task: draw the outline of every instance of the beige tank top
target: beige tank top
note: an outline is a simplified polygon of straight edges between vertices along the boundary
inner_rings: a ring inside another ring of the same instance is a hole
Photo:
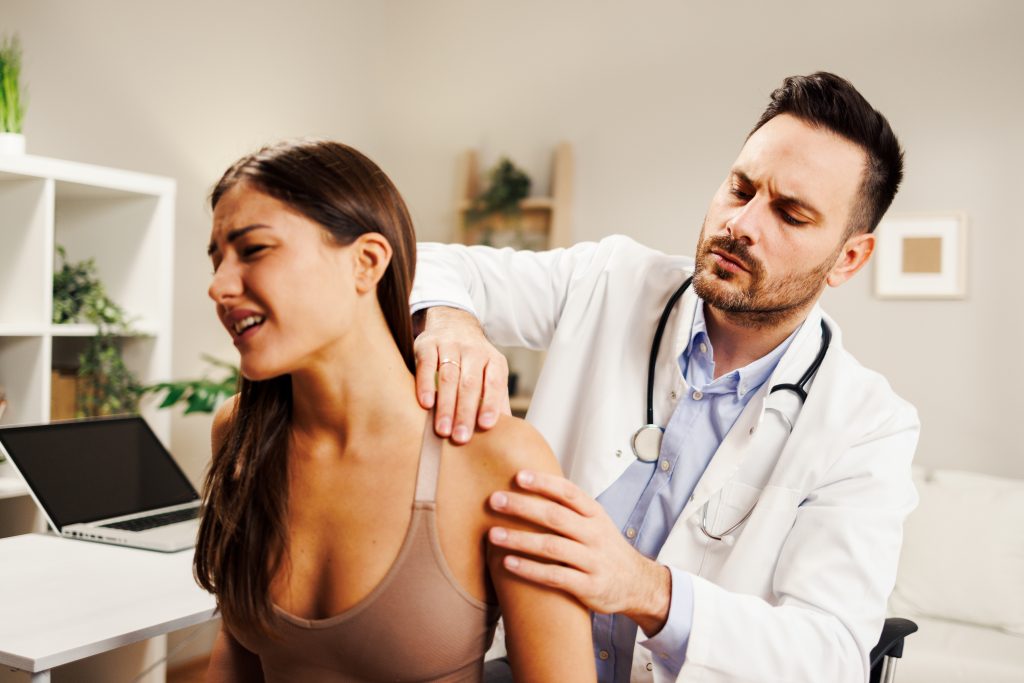
[[[266,682],[334,683],[364,681],[482,681],[483,657],[491,642],[499,613],[498,607],[475,599],[459,585],[446,564],[439,542],[434,509],[442,441],[432,431],[433,414],[428,415],[418,467],[416,491],[410,524],[397,558],[382,580],[363,600],[341,614],[324,619],[311,620],[296,617],[275,606],[277,640],[232,628],[232,633],[244,647],[260,656]]]

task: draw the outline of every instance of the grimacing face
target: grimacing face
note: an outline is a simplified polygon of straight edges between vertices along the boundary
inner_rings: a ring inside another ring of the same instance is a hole
[[[351,328],[355,295],[353,255],[352,249],[332,244],[322,226],[278,200],[241,181],[222,196],[214,211],[210,250],[214,272],[208,294],[215,303],[218,316],[239,351],[241,374],[251,380],[261,380],[297,371],[328,359],[339,341]]]
[[[864,265],[874,238],[865,234],[848,236],[847,229],[857,202],[867,160],[866,153],[855,143],[789,115],[779,115],[768,122],[747,140],[728,176],[715,194],[703,223],[697,249],[693,288],[708,305],[726,312],[752,326],[769,325],[810,308],[827,285],[840,285]],[[854,254],[867,243],[867,253]]]

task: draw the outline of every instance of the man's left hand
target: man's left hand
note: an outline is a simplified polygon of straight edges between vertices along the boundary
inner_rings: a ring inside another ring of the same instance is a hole
[[[622,613],[634,620],[650,638],[662,629],[667,619],[671,597],[671,576],[668,568],[644,556],[628,543],[600,504],[566,479],[553,475],[523,470],[516,475],[516,482],[522,489],[540,495],[535,497],[520,492],[500,491],[491,495],[489,502],[492,509],[544,528],[554,533],[529,532],[498,527],[490,528],[489,539],[496,546],[548,561],[542,561],[512,554],[505,557],[504,565],[510,572],[535,583],[563,590],[573,595],[592,611],[604,613]]]

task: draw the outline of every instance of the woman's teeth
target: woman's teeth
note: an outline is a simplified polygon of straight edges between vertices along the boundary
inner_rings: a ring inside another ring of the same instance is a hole
[[[233,329],[236,335],[240,335],[248,328],[263,322],[265,318],[262,316],[250,316],[235,323]]]

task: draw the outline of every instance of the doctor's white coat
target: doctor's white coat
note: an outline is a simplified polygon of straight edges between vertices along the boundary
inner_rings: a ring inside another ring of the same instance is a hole
[[[895,395],[883,377],[862,367],[843,347],[839,327],[825,317],[834,337],[802,409],[793,392],[768,393],[772,385],[797,382],[820,350],[822,311],[815,307],[771,377],[749,403],[713,457],[657,558],[694,576],[694,612],[690,639],[679,682],[866,682],[867,658],[880,633],[887,599],[894,584],[904,519],[917,503],[909,469],[920,429],[915,409]],[[539,253],[421,243],[412,302],[449,301],[474,311],[495,344],[548,350],[527,419],[542,433],[558,457],[567,476],[594,497],[613,483],[633,460],[629,439],[645,419],[647,365],[656,325],[668,298],[692,271],[692,259],[658,253],[622,236]],[[659,353],[654,394],[655,422],[666,425],[677,400],[691,400],[676,360],[688,341],[697,297],[691,287],[672,311]],[[657,654],[636,645],[632,681],[671,681]],[[712,541],[699,530],[706,504],[709,530],[722,531],[739,521],[756,502],[749,519],[722,541]]]

